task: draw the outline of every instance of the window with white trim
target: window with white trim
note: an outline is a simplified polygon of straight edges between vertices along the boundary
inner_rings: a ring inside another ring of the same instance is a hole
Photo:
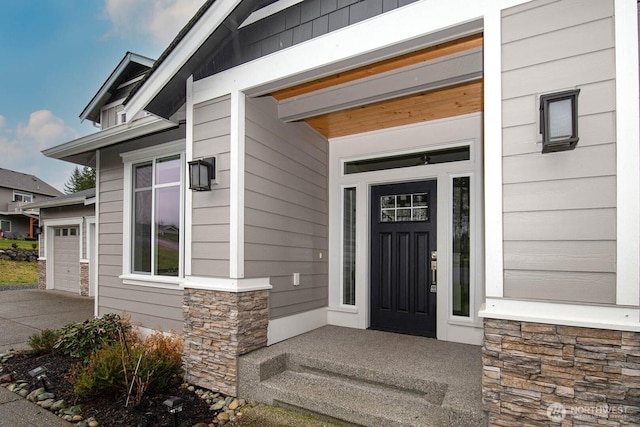
[[[180,236],[183,228],[181,221],[182,179],[181,156],[178,154],[165,157],[160,157],[147,161],[131,164],[132,175],[131,248],[131,273],[138,274],[164,276],[180,276],[182,269],[180,242]]]
[[[13,194],[13,201],[16,202],[32,202],[33,196],[32,194],[14,191]]]
[[[7,220],[0,220],[0,231],[5,232],[11,232],[11,221]]]

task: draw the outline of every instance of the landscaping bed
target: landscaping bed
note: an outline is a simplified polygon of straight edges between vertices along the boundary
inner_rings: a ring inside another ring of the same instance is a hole
[[[37,404],[79,427],[114,426],[219,426],[236,419],[248,408],[243,401],[182,383],[179,340],[159,334],[143,339],[132,334],[125,320],[126,329],[119,329],[121,320],[117,315],[106,320],[95,319],[66,327],[58,331],[44,331],[31,337],[30,344],[35,351],[0,354],[0,382],[3,387]],[[179,397],[182,401],[182,411],[173,416],[164,402],[171,397]],[[29,372],[42,366],[46,378],[32,377]]]

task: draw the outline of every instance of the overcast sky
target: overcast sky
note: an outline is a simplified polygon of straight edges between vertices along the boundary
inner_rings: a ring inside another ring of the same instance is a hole
[[[74,168],[74,164],[46,158],[39,151],[96,131],[90,122],[80,123],[79,115],[125,54],[130,51],[156,59],[181,28],[202,4],[205,0],[0,0],[0,167],[35,175],[61,190]]]

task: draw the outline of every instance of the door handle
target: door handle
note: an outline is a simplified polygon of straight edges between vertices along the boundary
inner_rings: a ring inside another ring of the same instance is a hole
[[[437,251],[431,251],[431,282],[432,286],[437,284],[437,280],[436,275],[437,277]]]

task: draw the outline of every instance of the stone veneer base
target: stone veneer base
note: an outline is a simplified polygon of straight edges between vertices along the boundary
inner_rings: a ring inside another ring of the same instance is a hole
[[[80,262],[80,295],[85,296],[89,296],[89,262]]]
[[[42,289],[42,290],[46,289],[46,260],[42,259],[38,261],[38,289]]]
[[[484,409],[489,413],[489,425],[494,426],[599,426],[640,425],[640,333],[503,320],[484,319],[484,328],[482,389]]]
[[[268,299],[269,291],[265,290],[234,293],[230,292],[188,288],[184,290],[183,303],[184,326],[183,341],[183,361],[186,382],[237,397],[237,375],[238,356],[267,345],[268,310]]]

